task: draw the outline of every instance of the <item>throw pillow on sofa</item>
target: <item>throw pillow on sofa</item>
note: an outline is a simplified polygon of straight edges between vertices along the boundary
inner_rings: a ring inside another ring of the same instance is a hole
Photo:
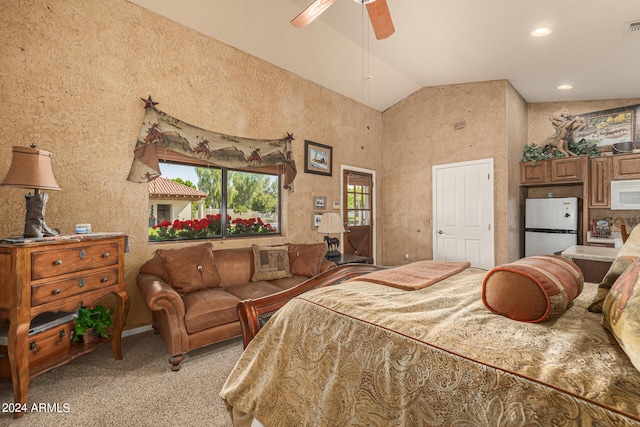
[[[312,244],[287,244],[289,260],[292,275],[312,277],[320,273],[321,267],[327,252],[327,246],[325,242]]]
[[[254,244],[252,247],[254,258],[254,273],[251,281],[270,280],[291,277],[287,246],[259,246]]]
[[[210,287],[218,287],[221,281],[214,259],[212,248],[210,242],[198,245],[176,249],[167,249],[157,250],[156,252],[164,262],[164,266],[171,286],[177,291],[184,294]]]

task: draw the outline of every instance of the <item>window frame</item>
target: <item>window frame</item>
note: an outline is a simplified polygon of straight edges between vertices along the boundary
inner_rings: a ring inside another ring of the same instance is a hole
[[[243,238],[259,238],[277,236],[283,236],[282,227],[282,174],[271,171],[256,170],[236,168],[231,168],[217,165],[204,161],[200,162],[195,158],[191,161],[187,161],[183,159],[174,159],[173,156],[166,156],[158,160],[163,163],[195,168],[199,167],[217,169],[221,170],[221,190],[220,211],[221,231],[220,236],[205,237],[197,238],[149,239],[149,243],[168,242],[190,241],[201,240],[217,240]],[[275,232],[234,233],[229,233],[229,226],[232,225],[233,219],[229,220],[228,207],[228,189],[231,183],[229,181],[230,172],[236,172],[263,175],[276,178],[275,187],[277,190],[277,208],[275,212],[278,219],[278,225]]]

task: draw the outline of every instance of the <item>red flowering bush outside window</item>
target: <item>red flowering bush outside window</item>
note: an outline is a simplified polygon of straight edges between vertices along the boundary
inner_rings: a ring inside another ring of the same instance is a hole
[[[220,213],[215,215],[207,215],[203,219],[189,220],[184,220],[164,221],[152,227],[150,227],[156,232],[150,235],[150,240],[177,240],[202,239],[218,237],[222,237],[222,217]],[[248,235],[272,233],[278,233],[278,230],[270,224],[266,223],[260,218],[251,218],[247,219],[239,218],[232,219],[231,215],[227,215],[227,235]]]

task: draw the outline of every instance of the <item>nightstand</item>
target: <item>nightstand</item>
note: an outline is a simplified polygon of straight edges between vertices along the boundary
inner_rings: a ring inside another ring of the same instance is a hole
[[[349,254],[342,254],[338,257],[327,257],[326,259],[335,263],[338,265],[341,265],[350,263],[354,263],[373,264],[373,259],[367,257]]]

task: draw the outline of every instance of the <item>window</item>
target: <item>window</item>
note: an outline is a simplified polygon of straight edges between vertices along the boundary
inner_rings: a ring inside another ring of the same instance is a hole
[[[257,172],[251,172],[222,168],[189,165],[167,162],[161,164],[162,177],[150,182],[150,201],[149,241],[206,239],[280,234],[279,218],[280,214],[280,175]]]

